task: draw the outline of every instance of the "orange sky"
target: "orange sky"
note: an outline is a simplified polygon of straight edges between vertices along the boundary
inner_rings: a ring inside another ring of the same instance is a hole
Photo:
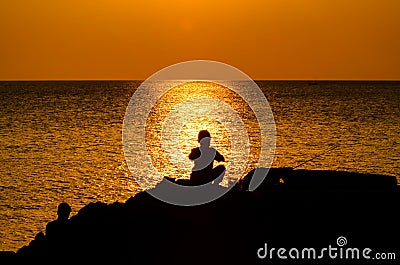
[[[198,0],[142,0],[1,0],[0,5],[0,80],[97,79],[145,79],[158,70],[171,64],[187,60],[202,59],[216,60],[230,64],[242,70],[254,79],[379,79],[400,80],[400,1],[396,0]]]

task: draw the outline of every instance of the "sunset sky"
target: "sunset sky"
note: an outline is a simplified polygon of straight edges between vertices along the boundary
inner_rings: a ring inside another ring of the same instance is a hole
[[[158,70],[169,65],[183,61],[199,59],[217,60],[235,66],[254,79],[335,79],[400,80],[400,1],[396,0],[198,0],[85,0],[1,0],[0,5],[0,80],[76,80],[145,79]]]

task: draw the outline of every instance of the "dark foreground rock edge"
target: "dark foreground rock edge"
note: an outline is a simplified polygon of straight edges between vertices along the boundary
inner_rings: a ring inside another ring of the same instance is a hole
[[[245,189],[252,177],[251,173],[239,184],[218,200],[200,206],[188,207],[171,205],[157,200],[146,192],[140,192],[123,203],[91,203],[79,210],[57,234],[50,237],[41,233],[28,245],[15,252],[0,252],[0,264],[206,264],[378,264],[376,260],[355,259],[349,260],[328,258],[326,254],[323,259],[287,260],[278,259],[276,254],[271,258],[259,259],[256,251],[267,243],[270,248],[310,248],[321,249],[328,246],[337,247],[336,239],[341,235],[347,238],[347,247],[363,249],[369,247],[375,252],[393,252],[397,254],[396,260],[386,260],[383,264],[398,264],[400,257],[400,218],[397,213],[400,200],[399,188],[395,177],[347,172],[294,170],[287,168],[271,169],[267,178],[257,190],[250,192]]]

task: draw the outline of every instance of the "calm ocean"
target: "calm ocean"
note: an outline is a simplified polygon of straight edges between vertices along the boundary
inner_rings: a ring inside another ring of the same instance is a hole
[[[126,108],[131,96],[141,82],[114,81],[38,81],[34,82],[0,82],[0,250],[16,250],[29,242],[40,231],[44,231],[46,223],[56,218],[56,210],[59,203],[66,200],[71,206],[74,214],[82,207],[90,202],[100,201],[109,203],[128,199],[140,190],[127,168],[122,149],[122,125]],[[327,169],[395,175],[400,181],[400,82],[351,82],[264,81],[258,82],[269,102],[275,118],[277,133],[277,144],[273,167],[293,167],[319,154],[324,154],[299,168],[308,169]],[[333,145],[338,147],[326,153]]]

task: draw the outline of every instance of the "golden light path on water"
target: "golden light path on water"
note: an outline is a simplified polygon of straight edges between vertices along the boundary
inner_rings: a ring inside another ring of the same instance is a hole
[[[189,178],[192,165],[188,157],[191,149],[198,146],[197,135],[200,130],[209,130],[212,139],[211,146],[218,150],[226,159],[225,165],[233,172],[242,172],[243,176],[256,166],[260,155],[261,134],[257,119],[251,108],[243,98],[227,87],[213,82],[199,81],[191,81],[176,86],[167,91],[157,102],[151,110],[147,120],[145,131],[146,148],[153,164],[162,177],[167,176],[178,178]],[[174,136],[171,128],[180,130],[178,134]],[[225,178],[221,185],[227,185],[229,179]],[[244,165],[242,169],[237,160],[241,160]],[[242,175],[235,174],[232,178],[238,178]],[[176,148],[180,152],[168,152]],[[236,142],[241,144],[232,146]]]

